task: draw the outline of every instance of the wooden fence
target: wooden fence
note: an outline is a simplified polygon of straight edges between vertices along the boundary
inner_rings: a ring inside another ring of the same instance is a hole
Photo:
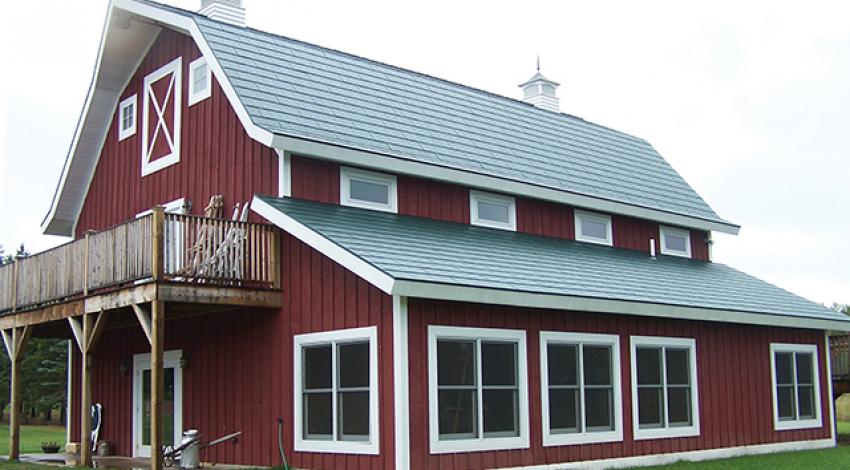
[[[84,296],[93,291],[153,278],[169,282],[184,282],[262,288],[279,288],[277,250],[278,237],[273,227],[269,225],[175,214],[164,214],[158,210],[148,215],[99,232],[88,232],[85,237],[0,267],[0,312],[53,303],[77,296]]]

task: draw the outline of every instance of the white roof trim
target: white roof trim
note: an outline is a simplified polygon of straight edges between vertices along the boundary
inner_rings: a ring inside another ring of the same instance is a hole
[[[545,200],[600,212],[617,214],[656,221],[663,224],[680,226],[707,231],[715,231],[737,235],[740,229],[738,225],[707,220],[618,202],[512,180],[467,171],[414,161],[399,155],[381,154],[298,137],[277,135],[273,137],[272,146],[281,151],[320,158],[346,164],[366,167],[380,171],[411,175],[463,185],[484,190]]]
[[[576,296],[537,293],[397,279],[287,215],[255,195],[250,208],[280,228],[388,294],[397,296],[525,307],[631,315],[637,316],[759,325],[850,332],[850,321],[845,321],[706,308]]]
[[[42,223],[42,231],[47,234],[72,236],[101,152],[101,146],[111,124],[118,100],[127,83],[127,74],[132,75],[138,66],[139,60],[133,60],[137,54],[143,58],[160,29],[158,26],[147,25],[125,31],[111,28],[112,19],[118,10],[153,20],[159,25],[166,26],[190,35],[197,45],[249,136],[253,139],[267,146],[271,146],[272,134],[254,124],[192,17],[176,13],[151,5],[132,0],[112,0],[107,13],[92,81],[49,212]],[[131,30],[138,36],[152,36],[144,40],[129,41],[137,45],[129,61],[113,60],[107,73],[103,73],[107,37],[111,40],[117,35],[129,35]],[[116,75],[121,76],[120,83],[103,83],[107,78],[114,80]],[[86,140],[85,145],[81,145],[81,139]],[[141,23],[134,20],[133,24],[137,25]]]
[[[296,238],[354,273],[387,294],[392,294],[394,279],[389,275],[323,236],[297,221],[270,205],[260,198],[254,197],[250,207],[255,212]]]

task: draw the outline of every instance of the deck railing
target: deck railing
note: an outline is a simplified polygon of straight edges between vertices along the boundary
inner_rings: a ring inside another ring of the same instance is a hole
[[[89,232],[82,238],[0,267],[0,312],[28,308],[86,295],[95,291],[151,279],[164,281],[258,288],[278,288],[277,232],[270,225],[174,214],[164,214],[158,210],[150,214],[99,232]]]

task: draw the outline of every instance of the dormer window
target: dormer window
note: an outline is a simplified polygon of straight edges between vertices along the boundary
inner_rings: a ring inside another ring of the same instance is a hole
[[[119,129],[118,134],[119,142],[135,134],[136,130],[136,111],[137,95],[134,94],[119,103],[118,121]]]
[[[343,167],[341,171],[341,204],[343,205],[397,213],[397,184],[395,176],[358,169]]]
[[[579,241],[598,244],[611,246],[613,243],[611,217],[608,215],[576,210],[575,213],[575,220],[576,240]]]
[[[211,96],[211,73],[206,58],[202,57],[190,63],[189,68],[189,86],[188,105],[190,106],[203,100]]]
[[[516,231],[516,206],[515,199],[511,197],[476,191],[470,191],[470,204],[471,224],[476,225],[507,230]]]
[[[660,227],[661,253],[667,255],[686,257],[691,257],[690,233],[688,230],[662,226]]]

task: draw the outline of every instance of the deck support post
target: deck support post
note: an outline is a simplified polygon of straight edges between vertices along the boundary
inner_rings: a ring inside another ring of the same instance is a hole
[[[17,327],[2,331],[3,340],[9,357],[11,366],[10,377],[11,381],[10,392],[10,437],[9,460],[18,460],[20,456],[20,419],[21,397],[20,368],[22,356],[31,333],[31,326],[25,326],[23,327]]]
[[[151,402],[150,427],[151,451],[150,466],[151,470],[161,470],[163,466],[162,454],[163,438],[162,406],[164,390],[163,356],[164,352],[164,302],[156,300],[151,303]]]
[[[106,324],[108,311],[101,310],[96,319],[94,313],[83,313],[81,322],[72,316],[68,318],[75,342],[81,351],[81,396],[80,421],[81,425],[80,446],[80,458],[79,465],[92,467],[92,452],[91,433],[92,429],[91,414],[92,391],[91,380],[91,374],[93,359],[93,352]]]

